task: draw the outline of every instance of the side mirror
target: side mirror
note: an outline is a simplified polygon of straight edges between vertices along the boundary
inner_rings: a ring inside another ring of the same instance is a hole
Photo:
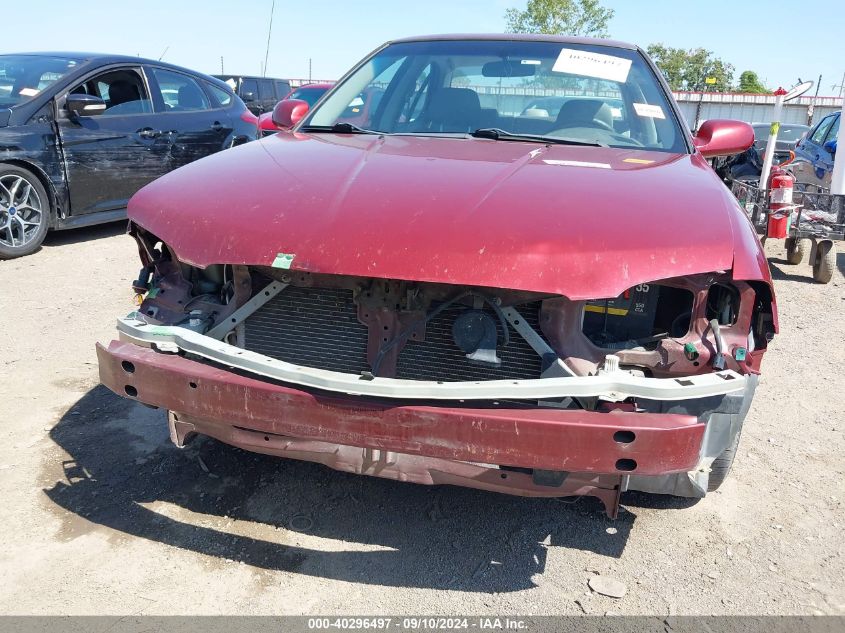
[[[709,120],[702,124],[693,140],[695,146],[705,158],[709,158],[739,154],[749,149],[754,144],[754,130],[748,123],[732,120]]]
[[[273,110],[272,117],[272,121],[279,129],[287,129],[291,128],[304,118],[309,110],[309,106],[306,101],[294,99],[286,99],[277,103]]]
[[[245,103],[255,101],[255,93],[253,92],[244,92],[241,96],[242,99]]]
[[[66,101],[66,109],[77,116],[90,116],[102,114],[106,110],[107,106],[104,100],[96,96],[85,94],[68,94]]]
[[[824,149],[829,152],[833,156],[835,156],[837,148],[837,139],[833,139],[828,141],[824,145]]]

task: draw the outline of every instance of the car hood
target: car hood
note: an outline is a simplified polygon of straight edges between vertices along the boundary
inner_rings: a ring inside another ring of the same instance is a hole
[[[129,203],[129,218],[167,243],[182,261],[201,267],[219,263],[276,266],[301,271],[506,288],[561,294],[573,299],[612,297],[639,283],[690,274],[732,269],[736,249],[751,250],[751,277],[767,277],[759,245],[733,197],[699,155],[461,138],[281,133],[204,159],[164,176],[137,193]]]

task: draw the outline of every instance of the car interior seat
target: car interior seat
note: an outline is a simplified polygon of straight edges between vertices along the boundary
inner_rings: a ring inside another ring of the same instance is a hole
[[[112,107],[133,101],[137,101],[141,99],[140,92],[138,86],[126,80],[120,79],[110,83],[108,92],[109,98],[109,107]]]
[[[423,131],[450,133],[466,133],[481,127],[482,111],[478,94],[473,90],[466,88],[459,88],[443,87],[431,95],[431,99],[426,111],[420,122]]]
[[[612,110],[604,101],[595,99],[572,99],[562,105],[556,121],[556,128],[591,127],[601,127],[612,131],[614,130]]]
[[[202,109],[206,107],[206,101],[203,94],[197,86],[191,82],[180,87],[178,93],[177,101],[179,109],[191,110]]]

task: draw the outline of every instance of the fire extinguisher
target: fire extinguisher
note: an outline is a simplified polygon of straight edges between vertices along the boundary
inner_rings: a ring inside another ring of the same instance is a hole
[[[787,238],[789,225],[793,199],[793,192],[795,180],[791,174],[781,168],[774,166],[771,171],[767,188],[769,192],[769,205],[766,236],[770,238]]]

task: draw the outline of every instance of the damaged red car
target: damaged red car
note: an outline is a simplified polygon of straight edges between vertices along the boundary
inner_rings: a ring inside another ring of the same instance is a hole
[[[311,112],[303,101],[276,112],[283,132],[188,165],[143,188],[129,203],[130,232],[138,244],[142,268],[134,289],[144,298],[137,311],[118,321],[119,339],[98,350],[102,383],[121,395],[168,410],[171,437],[179,447],[199,433],[256,452],[321,463],[334,469],[424,484],[451,484],[527,496],[595,495],[614,517],[624,490],[701,497],[720,485],[730,470],[767,347],[778,326],[770,273],[757,237],[737,202],[708,165],[706,158],[742,152],[754,141],[750,125],[731,121],[709,121],[691,138],[661,74],[640,48],[618,42],[549,36],[473,35],[414,38],[387,43],[353,68]],[[383,91],[379,104],[354,124],[342,118],[352,98],[373,87]],[[549,113],[526,105],[545,95],[560,98],[560,109]]]

